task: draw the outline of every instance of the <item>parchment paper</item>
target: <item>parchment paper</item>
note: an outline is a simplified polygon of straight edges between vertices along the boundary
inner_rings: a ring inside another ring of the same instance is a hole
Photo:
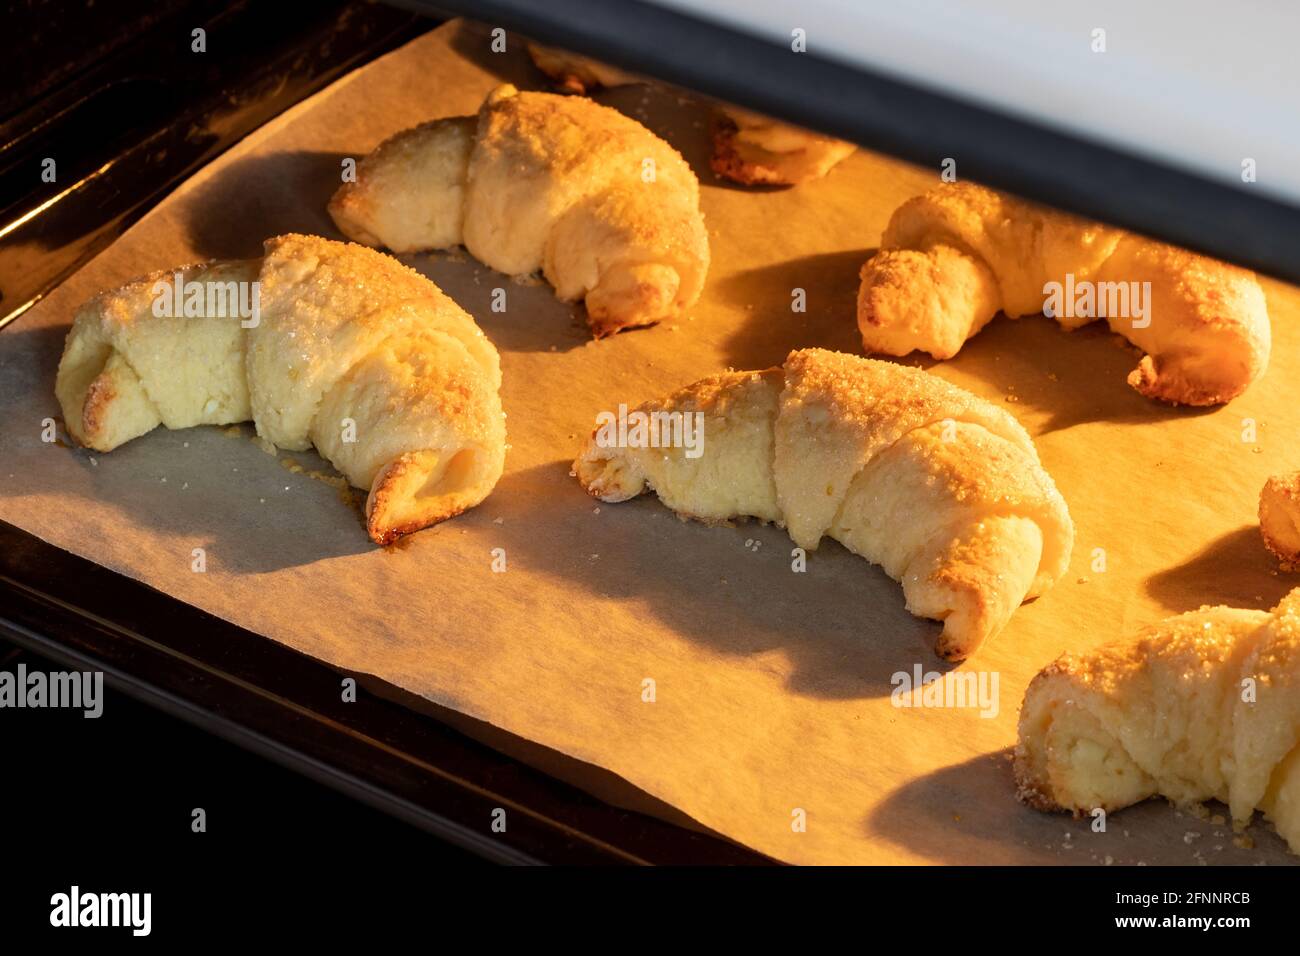
[[[480,31],[449,24],[351,75],[262,129],[196,176],[0,337],[0,519],[300,651],[609,772],[712,829],[783,860],[801,862],[1281,863],[1291,859],[1268,825],[1255,825],[1253,851],[1234,846],[1230,829],[1154,802],[1112,816],[1107,831],[1019,806],[1006,759],[1024,686],[1058,652],[1087,647],[1208,601],[1268,609],[1298,580],[1279,573],[1257,539],[1256,498],[1267,474],[1299,467],[1300,369],[1296,290],[1265,281],[1276,344],[1266,377],[1227,408],[1198,412],[1152,405],[1123,382],[1137,357],[1101,329],[1066,334],[1046,319],[998,320],[935,373],[1008,407],[1031,431],[1078,524],[1072,571],[965,666],[999,675],[998,716],[986,720],[970,709],[898,709],[890,701],[894,672],[942,668],[930,651],[939,626],[907,614],[899,585],[831,541],[810,556],[805,574],[791,571],[791,542],[781,530],[749,523],[723,529],[679,521],[651,497],[614,507],[588,499],[568,470],[598,411],[657,395],[725,367],[765,368],[801,345],[860,351],[852,310],[858,273],[896,204],[933,184],[937,173],[860,151],[822,181],[787,190],[733,189],[708,172],[705,110],[669,92],[634,86],[600,95],[672,141],[699,172],[714,256],[705,298],[689,319],[592,343],[577,311],[555,300],[547,286],[514,283],[459,254],[406,257],[469,310],[502,352],[510,443],[506,474],[484,505],[387,551],[374,548],[333,487],[291,467],[329,470],[310,454],[268,453],[220,429],[160,430],[104,456],[40,441],[42,418],[58,415],[52,380],[72,311],[93,292],[158,268],[210,257],[256,256],[265,237],[293,229],[338,237],[322,207],[339,181],[341,159],[360,156],[394,131],[436,116],[471,113],[497,82],[542,86],[514,37],[508,53],[493,55]],[[490,311],[493,288],[507,289],[507,312]],[[793,289],[807,290],[807,313],[791,312]],[[206,549],[207,572],[192,572],[192,548]],[[506,549],[507,571],[492,572],[494,548]],[[1243,442],[1244,420],[1254,419],[1257,439]],[[655,702],[643,701],[644,679],[655,681]],[[1094,549],[1105,549],[1105,571],[1093,570]]]

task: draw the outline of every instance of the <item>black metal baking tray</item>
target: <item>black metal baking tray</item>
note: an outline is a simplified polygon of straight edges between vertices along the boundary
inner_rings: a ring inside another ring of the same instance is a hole
[[[103,672],[109,686],[373,806],[488,860],[505,863],[771,863],[768,859],[719,837],[611,805],[451,728],[441,720],[363,688],[355,703],[342,701],[338,671],[0,522],[0,641],[7,640],[61,666]],[[0,50],[26,82],[21,94],[0,97],[0,324],[14,320],[203,164],[271,118],[349,70],[435,26],[436,22],[384,6],[360,3],[285,4],[261,0],[226,5],[202,0],[169,0],[131,12],[54,1],[6,11],[10,49]],[[60,156],[58,187],[38,186],[39,159]],[[202,58],[188,53],[193,28],[206,28],[209,48]],[[489,825],[496,807],[508,812],[508,831],[495,834]],[[7,790],[5,811],[22,813],[20,788]],[[37,56],[30,41],[37,35],[48,38]]]

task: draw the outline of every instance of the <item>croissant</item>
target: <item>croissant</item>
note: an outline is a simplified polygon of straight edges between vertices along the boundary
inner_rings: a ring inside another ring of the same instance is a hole
[[[1267,548],[1285,565],[1300,565],[1300,470],[1289,474],[1272,476],[1267,481],[1261,492],[1259,507],[1259,518],[1262,537]]]
[[[1012,318],[1049,311],[1070,331],[1103,316],[1111,328],[1147,353],[1127,381],[1145,397],[1172,403],[1202,406],[1224,403],[1241,394],[1266,369],[1270,348],[1270,328],[1263,291],[1250,272],[1135,235],[965,183],[945,184],[904,203],[894,213],[882,237],[879,252],[862,266],[858,306],[858,322],[865,350],[900,356],[919,349],[941,359],[950,358],[1000,310]]]
[[[1040,810],[1066,810],[1081,815],[1100,808],[1108,812],[1160,795],[1182,805],[1214,798],[1228,803],[1235,824],[1246,825],[1256,809],[1262,810],[1294,852],[1300,852],[1300,592],[1297,588],[1271,612],[1209,606],[1162,621],[1131,639],[1078,655],[1067,654],[1042,670],[1028,686],[1022,707],[1013,766],[1021,800]]]
[[[822,178],[835,166],[855,151],[854,144],[799,127],[779,122],[759,114],[731,106],[719,106],[713,125],[713,148],[711,168],[724,178],[747,185],[794,185]]]
[[[589,324],[598,336],[676,316],[699,300],[710,259],[696,176],[679,153],[640,124],[618,112],[585,99],[524,91],[503,85],[487,97],[477,118],[442,119],[395,135],[358,163],[356,181],[343,184],[327,207],[340,231],[355,241],[400,252],[447,248],[463,243],[472,255],[496,270],[516,276],[541,271],[563,301],[585,300]]]
[[[589,57],[530,41],[527,45],[529,55],[535,65],[560,89],[572,94],[583,95],[605,87],[610,87],[649,82],[639,76]]]
[[[793,185],[821,178],[857,148],[853,144],[771,119],[735,106],[718,104],[712,128],[713,148],[711,167],[718,175],[740,184]],[[528,48],[532,60],[559,88],[571,93],[583,94],[599,88],[646,82],[640,77],[590,58],[530,42]]]
[[[1072,547],[1073,526],[1065,504],[1023,427],[1003,410],[922,370],[816,349],[791,352],[783,366],[756,372],[724,372],[640,407],[615,428],[609,412],[574,465],[574,473],[588,493],[610,503],[624,501],[651,489],[679,515],[717,523],[745,515],[784,526],[797,546],[811,551],[828,535],[901,582],[911,613],[944,621],[936,652],[947,659],[962,660],[1003,627],[1023,600],[1038,596],[1066,571]]]
[[[259,437],[284,449],[301,450],[313,446],[354,486],[370,489],[365,508],[369,536],[380,545],[473,507],[488,495],[503,472],[505,439],[498,353],[468,315],[430,281],[385,255],[361,247],[309,236],[287,235],[268,240],[261,260],[210,263],[147,276],[95,297],[79,310],[66,340],[54,387],[70,434],[80,444],[105,453],[161,425],[172,428],[254,421]]]

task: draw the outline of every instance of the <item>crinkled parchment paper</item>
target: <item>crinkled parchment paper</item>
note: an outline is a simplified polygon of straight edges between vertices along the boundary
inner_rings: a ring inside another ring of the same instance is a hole
[[[859,351],[853,308],[858,272],[897,203],[931,185],[936,175],[861,151],[821,181],[790,190],[740,190],[708,173],[706,111],[670,92],[634,86],[600,95],[672,141],[700,173],[714,257],[705,298],[689,319],[592,343],[578,314],[541,284],[515,283],[458,254],[407,257],[472,313],[502,352],[511,447],[503,480],[484,505],[388,551],[374,548],[335,488],[308,473],[325,467],[310,454],[268,455],[247,438],[214,428],[156,432],[103,456],[40,441],[42,418],[58,415],[52,379],[74,307],[94,292],[151,270],[210,257],[256,256],[263,238],[292,229],[338,237],[323,209],[346,157],[359,157],[392,132],[432,117],[471,113],[498,81],[540,86],[518,43],[493,55],[482,33],[450,24],[361,69],[270,124],[203,170],[0,338],[0,517],[47,540],[346,671],[360,673],[620,777],[706,826],[783,860],[800,862],[1093,863],[1283,862],[1289,858],[1268,825],[1254,826],[1255,849],[1235,847],[1229,828],[1155,802],[1111,816],[1106,833],[1016,803],[1007,760],[1022,692],[1033,673],[1065,649],[1087,647],[1208,601],[1268,609],[1299,579],[1279,574],[1257,539],[1256,498],[1267,474],[1300,467],[1300,326],[1296,290],[1266,282],[1276,344],[1270,372],[1243,398],[1217,411],[1176,410],[1146,402],[1123,382],[1137,357],[1102,329],[1066,334],[1044,318],[996,322],[935,373],[1005,406],[1030,429],[1078,524],[1071,572],[965,666],[998,675],[997,716],[970,709],[901,709],[891,705],[892,674],[941,667],[930,651],[939,625],[911,618],[894,581],[829,541],[796,574],[787,535],[756,523],[720,528],[681,522],[651,498],[612,507],[587,498],[568,470],[598,411],[654,396],[720,369],[769,367],[800,345]],[[192,572],[192,548],[206,549],[207,573]],[[806,290],[807,312],[791,311],[794,289]],[[507,292],[505,313],[490,309],[496,287]],[[493,572],[493,549],[505,549],[507,571]]]

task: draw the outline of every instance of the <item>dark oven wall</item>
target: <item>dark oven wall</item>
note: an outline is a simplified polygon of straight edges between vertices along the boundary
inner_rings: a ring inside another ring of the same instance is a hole
[[[4,5],[0,46],[7,82],[0,85],[0,326],[13,319],[109,243],[162,196],[213,157],[279,113],[365,61],[432,27],[437,21],[382,5],[359,2],[284,3],[263,1],[167,0],[147,3],[11,2]]]

